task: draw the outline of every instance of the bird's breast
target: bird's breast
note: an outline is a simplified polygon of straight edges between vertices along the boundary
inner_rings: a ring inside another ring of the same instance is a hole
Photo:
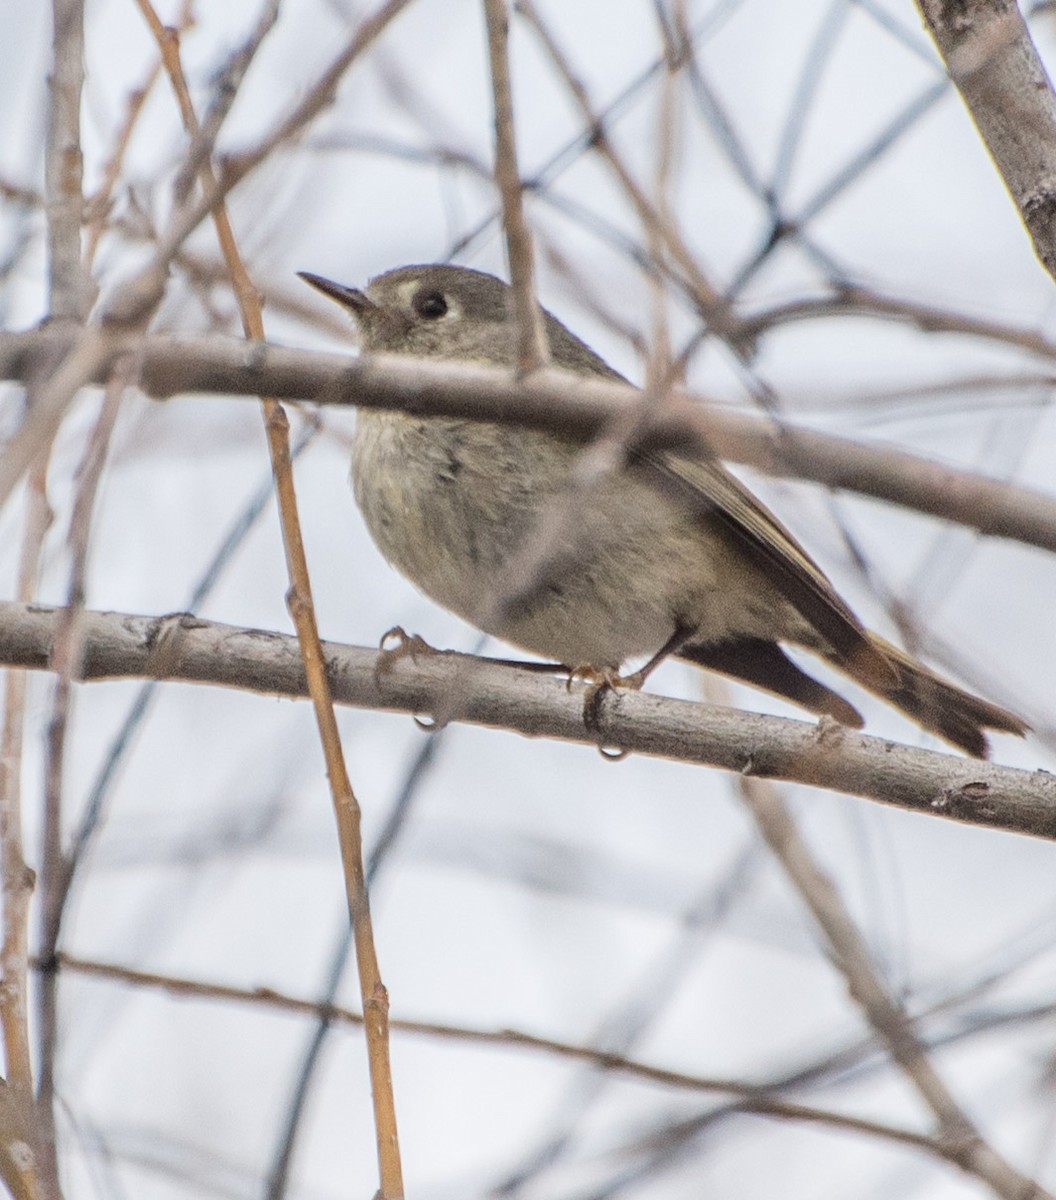
[[[353,448],[352,470],[355,496],[371,534],[384,556],[416,585],[446,607],[471,618],[470,607],[531,529],[546,495],[560,487],[571,453],[559,444],[541,445],[544,435],[478,423],[413,417],[403,414],[360,411]]]
[[[574,665],[617,666],[632,657],[656,652],[683,620],[720,634],[734,623],[744,601],[723,585],[719,546],[666,497],[625,469],[584,484],[573,476],[576,448],[540,432],[471,422],[417,418],[404,414],[360,411],[353,451],[353,482],[357,501],[373,538],[388,561],[431,598],[487,632],[549,658]],[[510,606],[511,592],[521,600]]]

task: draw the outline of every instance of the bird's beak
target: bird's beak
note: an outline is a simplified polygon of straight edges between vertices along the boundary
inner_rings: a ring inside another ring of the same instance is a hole
[[[297,272],[300,278],[327,296],[360,315],[375,309],[377,305],[361,290],[343,285],[309,272]]]

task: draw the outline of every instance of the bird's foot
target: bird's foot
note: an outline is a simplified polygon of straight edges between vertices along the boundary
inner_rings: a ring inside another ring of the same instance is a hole
[[[408,656],[415,664],[420,657],[449,653],[433,647],[418,635],[408,633],[400,626],[394,626],[383,635],[379,643],[379,653],[374,669],[374,680],[377,685],[381,676],[391,671],[398,660]]]
[[[645,680],[645,675],[640,671],[622,676],[616,668],[598,668],[585,664],[570,668],[566,687],[570,690],[575,683],[585,683],[583,714],[584,724],[588,731],[600,737],[602,708],[606,695],[619,689],[640,690]],[[599,741],[598,750],[606,759],[617,761],[627,756],[628,751],[607,747]]]

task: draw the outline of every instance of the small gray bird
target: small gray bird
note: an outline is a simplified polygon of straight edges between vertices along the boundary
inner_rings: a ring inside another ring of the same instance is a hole
[[[780,644],[805,646],[942,738],[979,757],[988,756],[987,728],[1023,735],[1029,727],[1018,716],[955,687],[862,626],[819,568],[778,520],[722,465],[666,453],[630,453],[624,466],[599,480],[557,534],[569,543],[547,557],[546,575],[534,582],[530,602],[512,607],[501,603],[509,566],[545,516],[561,509],[580,448],[550,433],[501,425],[365,409],[358,412],[352,463],[355,496],[371,534],[386,559],[432,599],[495,636],[559,663],[613,672],[629,659],[652,655],[648,668],[669,654],[732,676],[859,729],[864,721],[851,704],[797,667]],[[512,366],[517,358],[510,286],[487,273],[446,265],[414,265],[386,272],[360,291],[305,272],[300,277],[350,310],[358,324],[363,350]],[[627,382],[547,311],[543,312],[552,358],[562,369]]]

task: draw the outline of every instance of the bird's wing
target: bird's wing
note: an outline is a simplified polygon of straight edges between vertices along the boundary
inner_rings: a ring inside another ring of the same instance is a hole
[[[764,572],[785,597],[841,658],[854,662],[856,673],[864,680],[873,679],[878,686],[891,685],[896,675],[894,667],[874,645],[858,619],[834,589],[823,572],[785,527],[742,483],[715,460],[692,460],[668,454],[647,453],[636,459],[636,466],[653,484],[699,514],[719,521],[737,547]]]

